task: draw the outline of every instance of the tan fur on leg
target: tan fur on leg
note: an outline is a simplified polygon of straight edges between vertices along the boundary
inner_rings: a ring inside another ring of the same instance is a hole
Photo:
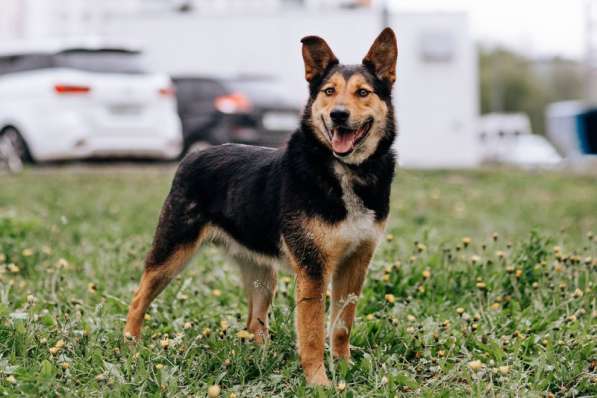
[[[259,345],[269,339],[268,324],[268,312],[274,296],[276,288],[276,271],[273,267],[256,264],[246,260],[243,262],[239,262],[243,283],[248,300],[249,312],[247,322],[247,330],[255,335],[255,340]]]
[[[361,290],[367,271],[368,266],[374,253],[375,245],[372,241],[363,244],[347,259],[335,270],[332,281],[332,298],[331,331],[330,336],[332,347],[332,352],[334,357],[350,360],[349,338],[355,316],[356,300],[360,294]]]
[[[146,267],[141,279],[139,288],[136,292],[130,305],[124,332],[126,337],[130,336],[136,339],[139,337],[144,318],[145,312],[151,303],[170,282],[184,267],[195,252],[199,242],[198,243],[180,247],[164,264],[150,267]]]
[[[297,274],[296,297],[296,309],[297,313],[296,322],[297,335],[300,359],[305,373],[306,379],[309,384],[322,385],[329,385],[329,381],[326,374],[324,363],[325,337],[325,293],[327,285],[326,279],[315,279],[308,275],[302,270],[298,270]]]

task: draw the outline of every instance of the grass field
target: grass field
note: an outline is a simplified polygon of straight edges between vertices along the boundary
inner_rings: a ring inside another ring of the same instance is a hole
[[[109,167],[28,169],[18,177],[0,176],[0,394],[7,396],[205,396],[210,386],[219,384],[222,397],[317,396],[371,397],[500,396],[597,396],[597,237],[597,178],[556,174],[531,174],[513,171],[437,172],[398,171],[386,241],[382,243],[372,264],[360,303],[352,338],[353,364],[328,362],[328,373],[337,386],[328,390],[306,387],[295,350],[293,278],[282,273],[271,316],[272,342],[261,349],[236,335],[244,326],[246,305],[234,267],[213,247],[205,247],[189,267],[156,301],[149,313],[142,342],[132,350],[123,342],[122,333],[128,303],[142,270],[142,262],[174,169],[135,166],[121,169]]]

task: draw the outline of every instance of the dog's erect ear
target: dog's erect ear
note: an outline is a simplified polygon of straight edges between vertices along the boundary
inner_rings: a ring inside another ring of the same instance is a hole
[[[396,37],[394,31],[390,28],[385,28],[376,39],[361,63],[370,69],[380,80],[388,81],[391,84],[395,82],[396,78],[396,67],[398,51]]]
[[[309,82],[318,77],[322,77],[327,68],[333,65],[338,64],[338,60],[326,42],[321,38],[317,36],[308,36],[301,39],[302,47],[302,51],[305,67],[305,79]]]

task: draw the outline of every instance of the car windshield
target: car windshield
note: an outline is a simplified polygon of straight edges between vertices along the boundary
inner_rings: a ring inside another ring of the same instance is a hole
[[[142,66],[141,53],[134,51],[110,49],[100,50],[69,50],[61,52],[55,55],[55,66],[72,68],[86,71],[110,73],[143,73],[144,70]]]

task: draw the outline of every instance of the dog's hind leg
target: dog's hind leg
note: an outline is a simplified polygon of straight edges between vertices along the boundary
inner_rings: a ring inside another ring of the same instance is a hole
[[[124,332],[126,337],[138,338],[140,333],[146,310],[151,303],[170,282],[184,267],[196,251],[207,234],[207,227],[194,205],[171,193],[165,203],[162,211],[152,247],[146,259],[145,268],[138,288],[129,307],[127,321]]]
[[[248,309],[247,330],[254,334],[256,343],[260,344],[266,341],[269,337],[268,312],[274,296],[276,288],[276,271],[274,267],[266,265],[260,265],[250,261],[237,260],[241,271],[241,275],[248,302]]]

